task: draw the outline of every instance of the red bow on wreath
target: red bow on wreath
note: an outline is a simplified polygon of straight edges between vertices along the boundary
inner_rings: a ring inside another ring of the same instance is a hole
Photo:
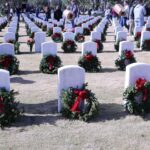
[[[49,65],[49,69],[52,70],[54,63],[55,60],[53,56],[49,56],[47,60],[47,61]]]
[[[3,97],[0,97],[0,113],[3,113],[4,111],[4,110]]]
[[[133,57],[133,53],[131,51],[127,50],[125,52],[126,59],[129,59]]]
[[[144,86],[147,81],[148,80],[142,79],[144,78],[139,78],[136,82],[136,87],[137,91],[144,93],[143,94],[143,101],[146,101],[148,96],[146,95],[148,95],[148,91]]]
[[[141,36],[141,32],[137,32],[136,35],[137,38],[140,38]]]
[[[74,94],[78,96],[75,102],[71,108],[71,112],[77,111],[75,112],[80,112],[79,108],[81,101],[83,101],[87,98],[87,94],[88,94],[86,90],[74,90]]]
[[[87,54],[85,57],[86,60],[88,61],[92,61],[94,57],[92,54]]]

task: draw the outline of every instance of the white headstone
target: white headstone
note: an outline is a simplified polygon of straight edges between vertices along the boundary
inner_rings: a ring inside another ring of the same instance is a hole
[[[76,88],[81,88],[82,86],[85,82],[85,70],[82,68],[78,66],[65,66],[58,69],[58,112],[60,112],[62,108],[61,95],[63,89],[65,90],[71,87]]]
[[[8,71],[1,69],[0,70],[0,88],[4,88],[8,91],[10,91],[10,76],[9,71]]]
[[[8,42],[10,40],[15,40],[16,38],[16,37],[15,33],[11,32],[7,32],[4,36],[4,42]]]
[[[116,37],[116,41],[118,41],[127,40],[127,32],[122,31],[118,31]]]
[[[35,35],[35,52],[41,52],[41,44],[45,42],[46,38],[46,33],[44,32],[36,32]]]
[[[82,34],[83,34],[83,28],[81,27],[75,27],[75,34],[79,33]]]
[[[57,54],[57,44],[53,42],[45,42],[43,43],[42,44],[42,54],[43,56],[50,55],[56,56]]]
[[[92,42],[94,40],[101,40],[101,33],[100,33],[93,31],[91,33],[91,38]]]
[[[16,28],[12,27],[9,27],[8,30],[8,32],[11,32],[16,33]]]
[[[9,55],[15,56],[13,55],[15,55],[14,46],[13,44],[7,43],[2,43],[4,44],[0,44],[0,55],[6,55],[4,54]]]
[[[129,87],[130,86],[134,86],[137,79],[141,78],[145,78],[146,80],[150,81],[150,64],[142,63],[134,63],[132,64],[131,64],[126,67],[125,82],[125,88]]]
[[[123,28],[121,26],[117,26],[115,29],[115,35],[118,33],[116,32],[123,31]]]
[[[59,27],[54,27],[53,29],[53,33],[61,33],[62,31],[63,30]]]
[[[121,43],[120,41],[119,50],[119,54],[121,57],[122,52],[126,50],[131,51],[132,51],[133,54],[134,50],[134,43],[132,42],[126,41],[122,41]]]
[[[64,41],[69,40],[73,40],[73,42],[75,37],[74,33],[70,32],[67,32],[63,33],[63,39]]]
[[[32,27],[31,29],[31,33],[39,32],[41,30],[37,27]]]
[[[82,26],[82,28],[89,28],[89,25],[87,23],[83,23]]]
[[[140,32],[141,34],[142,30],[142,27],[136,26],[135,25],[134,31],[134,35],[135,37],[137,33]]]
[[[141,35],[141,40],[140,45],[141,47],[144,41],[145,40],[149,40],[150,38],[150,31],[143,31]]]
[[[89,52],[91,52],[92,55],[95,56],[97,55],[97,43],[93,42],[86,42],[82,44],[82,55],[84,55]]]

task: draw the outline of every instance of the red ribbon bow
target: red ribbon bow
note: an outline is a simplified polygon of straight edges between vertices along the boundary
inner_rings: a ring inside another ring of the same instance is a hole
[[[133,57],[133,53],[131,51],[127,50],[126,49],[125,54],[126,59],[129,59]]]
[[[81,101],[84,101],[87,97],[87,91],[85,90],[74,90],[74,93],[78,96],[75,102],[71,108],[71,109],[72,112],[77,111],[75,112],[80,112],[79,108]]]
[[[52,70],[53,68],[54,62],[55,60],[53,56],[49,56],[47,59],[47,61],[49,64],[49,69]]]
[[[92,61],[94,57],[92,54],[87,54],[85,57],[86,60],[88,61]]]
[[[3,97],[0,97],[0,113],[3,113],[4,111],[4,110]]]
[[[137,90],[138,91],[143,93],[143,101],[146,101],[148,96],[148,92],[146,88],[144,86],[147,81],[148,80],[142,79],[144,78],[139,78],[136,82],[136,86],[135,86]]]

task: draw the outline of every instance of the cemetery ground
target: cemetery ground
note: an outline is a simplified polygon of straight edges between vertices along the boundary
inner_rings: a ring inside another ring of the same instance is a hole
[[[68,150],[80,149],[91,150],[148,150],[150,146],[150,114],[143,118],[139,116],[129,115],[124,111],[122,98],[124,89],[125,72],[117,70],[114,63],[118,56],[118,52],[115,52],[114,47],[114,31],[112,26],[109,27],[106,41],[104,44],[104,48],[103,53],[98,53],[98,57],[102,64],[102,71],[99,73],[86,73],[86,82],[88,82],[88,86],[96,95],[100,104],[100,111],[99,115],[88,123],[80,121],[66,119],[57,113],[57,75],[49,75],[40,73],[39,68],[40,61],[42,57],[41,54],[29,53],[29,48],[26,43],[28,38],[26,34],[25,24],[20,22],[19,41],[21,44],[20,50],[22,54],[16,55],[20,62],[20,70],[18,74],[11,76],[11,88],[20,93],[16,96],[16,100],[20,102],[20,107],[24,107],[25,114],[15,123],[9,128],[5,128],[5,130],[0,130],[0,150],[51,150],[55,149]],[[66,54],[61,50],[61,44],[58,44],[58,53],[64,65],[77,65],[78,60],[81,55],[82,44],[78,44],[78,49],[76,53]],[[136,49],[135,56],[138,62],[150,63],[150,53]],[[2,42],[3,36],[8,28],[5,28],[0,34],[0,42]],[[128,40],[132,40],[134,39],[128,35]],[[86,40],[87,41],[91,38],[87,35]],[[46,41],[52,40],[47,36]]]

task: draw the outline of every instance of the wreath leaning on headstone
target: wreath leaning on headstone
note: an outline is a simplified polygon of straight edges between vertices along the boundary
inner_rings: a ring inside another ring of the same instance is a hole
[[[18,104],[20,103],[16,102],[15,101],[15,97],[14,99],[15,92],[13,90],[9,92],[10,91],[8,91],[4,88],[0,88],[0,127],[2,128],[6,126],[8,126],[13,122],[21,115],[22,111],[21,112],[18,108]]]
[[[83,34],[79,33],[78,32],[75,36],[75,41],[76,41],[80,43],[84,42],[85,40],[85,38]]]
[[[54,42],[58,43],[63,41],[63,37],[61,33],[54,33],[51,37]]]
[[[121,70],[125,70],[126,66],[128,65],[136,62],[136,60],[133,53],[131,52],[133,51],[127,50],[126,50],[122,52],[121,56],[119,56],[119,59],[118,57],[116,61],[115,59],[115,64],[118,69]]]
[[[18,72],[19,68],[19,62],[15,56],[9,55],[0,55],[0,69],[4,69],[9,71],[10,73],[10,75],[16,74]]]
[[[65,53],[71,53],[76,51],[77,47],[76,43],[74,42],[76,41],[71,40],[67,40],[63,42],[62,45],[62,49],[63,49]]]
[[[41,61],[40,66],[40,71],[47,74],[56,74],[58,70],[59,67],[60,69],[61,65],[62,67],[61,60],[58,56],[48,55],[46,56],[44,56]]]
[[[62,91],[62,97],[61,95],[62,101],[62,113],[65,117],[73,119],[79,119],[85,121],[87,121],[93,117],[98,114],[99,110],[99,104],[96,97],[95,98],[95,94],[91,92],[91,91],[86,88],[87,86],[87,84],[84,84],[81,89],[77,88],[72,88],[72,87]]]
[[[142,46],[142,50],[149,51],[150,51],[150,39],[146,39],[148,40],[144,40]]]
[[[150,82],[146,80],[143,78],[139,78],[136,82],[134,86],[129,86],[125,91],[123,95],[124,104],[126,111],[132,114],[136,114],[143,115],[150,112]]]
[[[86,72],[100,72],[102,67],[101,68],[101,63],[98,59],[98,57],[91,54],[92,53],[88,53],[84,55],[80,57],[80,58],[78,62],[79,66],[83,67],[84,68]]]

